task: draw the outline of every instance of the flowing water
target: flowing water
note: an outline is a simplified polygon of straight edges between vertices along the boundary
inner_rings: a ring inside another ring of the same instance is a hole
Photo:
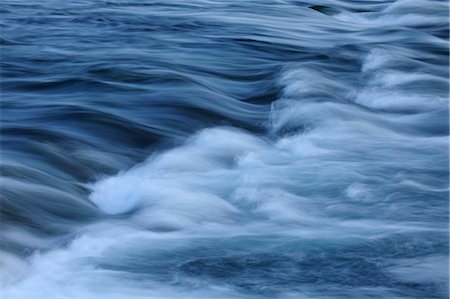
[[[440,0],[352,1],[279,0],[267,1],[197,0],[135,1],[121,0],[35,1],[4,0],[1,4],[2,88],[2,186],[1,293],[3,299],[266,298],[448,298],[448,3]]]

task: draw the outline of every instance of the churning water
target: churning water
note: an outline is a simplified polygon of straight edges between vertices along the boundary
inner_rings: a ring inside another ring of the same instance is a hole
[[[275,0],[271,1],[203,0],[129,1],[125,0],[33,1],[2,0],[2,24],[2,210],[1,291],[4,299],[265,298],[448,298],[448,2],[436,0],[358,1]]]

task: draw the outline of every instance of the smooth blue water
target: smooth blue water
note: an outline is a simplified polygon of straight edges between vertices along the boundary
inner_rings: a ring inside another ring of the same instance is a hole
[[[131,1],[22,1],[4,0],[1,4],[1,54],[2,232],[0,257],[1,299],[265,298],[448,298],[448,155],[449,34],[447,1],[430,0],[300,1],[288,0],[260,1],[201,0]]]

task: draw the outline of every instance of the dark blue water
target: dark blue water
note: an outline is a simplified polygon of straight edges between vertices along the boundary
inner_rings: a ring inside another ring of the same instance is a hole
[[[22,1],[4,0],[1,4],[1,137],[2,153],[0,273],[3,299],[266,298],[448,298],[448,155],[449,34],[447,2],[434,0],[360,1],[238,1],[178,0],[156,1]]]

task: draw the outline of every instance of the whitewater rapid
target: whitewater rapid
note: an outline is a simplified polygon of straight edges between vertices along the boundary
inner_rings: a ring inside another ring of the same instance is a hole
[[[117,164],[115,174],[98,173],[95,177],[58,192],[51,187],[51,178],[45,187],[4,178],[5,188],[37,192],[62,200],[46,210],[70,209],[89,216],[89,220],[76,224],[61,222],[62,234],[46,236],[33,230],[8,224],[2,233],[7,242],[37,249],[26,255],[16,254],[11,250],[2,252],[2,298],[115,299],[132,298],[444,298],[448,293],[448,79],[447,40],[420,30],[447,25],[447,4],[440,1],[398,1],[389,4],[375,2],[373,12],[358,12],[342,1],[334,10],[316,9],[307,14],[311,25],[299,36],[285,31],[291,47],[304,47],[302,39],[319,40],[304,48],[328,48],[333,64],[316,60],[288,61],[277,66],[271,85],[279,91],[267,106],[245,103],[214,89],[222,83],[219,79],[203,83],[223,97],[221,104],[193,99],[194,106],[238,121],[261,124],[259,129],[219,122],[200,128],[169,146],[153,147],[145,153],[149,156],[132,166],[97,152],[85,151],[88,163]],[[265,27],[282,36],[281,23],[290,21],[281,15],[273,16],[263,9],[259,13]],[[220,14],[222,21],[240,25],[259,17],[246,11],[240,18]],[[68,195],[71,187],[87,189],[86,196]],[[176,136],[179,128],[160,126],[168,136]],[[344,46],[339,38],[322,47],[333,34],[347,38]],[[316,31],[324,25],[330,33],[321,37]],[[356,51],[351,42],[362,41],[365,45]],[[215,4],[203,1],[194,1],[200,7]],[[372,34],[381,36],[380,40],[369,41]],[[399,36],[391,32],[401,27]],[[302,26],[301,17],[294,26]],[[173,105],[185,105],[175,99]]]

